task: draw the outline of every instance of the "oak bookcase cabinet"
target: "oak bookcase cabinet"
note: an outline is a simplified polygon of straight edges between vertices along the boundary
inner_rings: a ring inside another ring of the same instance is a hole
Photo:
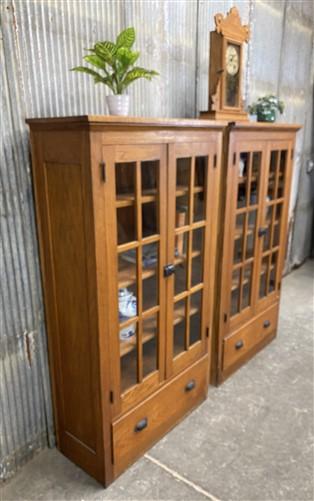
[[[230,124],[225,135],[225,157],[221,188],[221,212],[218,234],[218,248],[215,313],[211,373],[211,382],[215,384],[221,383],[247,360],[276,336],[282,271],[285,257],[288,211],[292,170],[294,145],[296,132],[300,127],[296,125],[239,122]]]
[[[215,245],[223,129],[222,125],[202,120],[161,120],[85,116],[81,117],[30,120],[35,197],[44,290],[55,420],[58,446],[62,452],[106,486],[189,411],[206,398],[209,372],[209,341],[212,316]],[[261,156],[266,155],[264,146],[251,143],[237,148],[247,152],[247,165],[253,166],[247,182],[252,184],[255,165],[248,152],[252,150]],[[287,151],[287,160],[290,153],[290,142],[279,143],[276,149]],[[275,208],[271,221],[275,224],[279,208],[286,210],[283,204],[269,205]],[[276,161],[275,176],[277,188],[282,161]],[[276,255],[277,244],[273,243],[269,271]],[[269,254],[261,252],[261,266],[266,265]],[[251,212],[262,218],[255,202]]]

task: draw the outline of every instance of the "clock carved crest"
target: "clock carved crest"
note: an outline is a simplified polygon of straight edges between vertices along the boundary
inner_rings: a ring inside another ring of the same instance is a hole
[[[210,53],[209,76],[209,110],[206,112],[201,112],[201,118],[236,121],[243,120],[248,120],[248,116],[243,107],[241,88],[242,84],[243,52],[243,44],[248,42],[250,37],[250,31],[249,26],[241,24],[239,13],[236,7],[232,7],[225,18],[221,13],[215,15],[215,25],[216,29],[210,33]]]

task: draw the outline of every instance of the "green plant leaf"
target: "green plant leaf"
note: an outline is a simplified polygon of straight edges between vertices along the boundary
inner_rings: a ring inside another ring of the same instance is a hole
[[[114,52],[108,48],[105,44],[106,43],[99,42],[95,44],[94,49],[95,54],[100,57],[108,64],[113,67],[115,59],[114,56]]]
[[[135,41],[135,30],[133,27],[129,27],[121,32],[118,36],[116,42],[116,46],[117,48],[122,47],[131,48],[133,45]]]
[[[83,66],[79,66],[71,69],[70,71],[75,71],[84,73],[89,75],[93,77],[94,79],[95,84],[100,83],[102,83],[106,85],[114,92],[116,91],[112,82],[112,77],[110,76],[104,77],[95,71],[89,68]]]
[[[95,54],[91,54],[93,55],[88,55],[83,58],[85,61],[103,70],[105,68],[106,62],[103,58]]]
[[[139,67],[135,67],[127,73],[122,83],[124,89],[128,87],[131,83],[140,78],[144,78],[148,80],[150,80],[155,76],[159,75],[159,73],[153,70],[147,70],[143,68]]]
[[[134,64],[139,57],[140,53],[139,51],[132,51],[129,49],[125,47],[120,47],[117,51],[116,56],[117,60],[122,63],[123,66],[130,66]]]

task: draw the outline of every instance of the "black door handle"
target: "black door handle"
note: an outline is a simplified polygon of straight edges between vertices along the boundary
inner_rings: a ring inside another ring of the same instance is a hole
[[[265,328],[268,328],[270,326],[271,322],[269,320],[265,320],[263,324],[264,329]]]
[[[268,227],[263,227],[265,228],[259,228],[258,232],[258,236],[260,237],[264,236],[267,232],[268,231]]]
[[[195,388],[196,384],[195,380],[192,380],[188,382],[185,387],[185,391],[188,392]]]
[[[240,340],[236,342],[235,345],[235,349],[237,350],[241,349],[244,345],[243,340]]]
[[[175,274],[175,265],[173,264],[169,264],[165,266],[164,267],[164,277],[167,277],[173,274],[174,272]]]
[[[139,421],[136,425],[134,429],[135,432],[139,432],[146,428],[148,424],[148,420],[147,418],[143,418],[143,419]]]

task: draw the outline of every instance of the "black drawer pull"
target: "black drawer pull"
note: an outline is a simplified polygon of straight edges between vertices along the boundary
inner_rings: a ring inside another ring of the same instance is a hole
[[[235,349],[237,350],[241,349],[244,345],[243,341],[241,340],[240,340],[236,342],[235,345]]]
[[[268,227],[263,227],[265,228],[259,228],[258,232],[258,236],[260,237],[264,236],[267,232],[268,231]]]
[[[147,418],[143,418],[143,419],[139,421],[136,425],[134,430],[135,432],[139,432],[146,428],[148,424],[148,420]]]
[[[195,380],[192,380],[188,382],[185,387],[185,391],[188,392],[194,389],[196,385],[196,384]]]
[[[264,329],[265,328],[268,328],[270,326],[271,322],[269,320],[265,320],[263,324]]]
[[[165,266],[164,267],[164,277],[167,277],[173,274],[174,272],[175,274],[175,265],[173,264],[169,264]]]

